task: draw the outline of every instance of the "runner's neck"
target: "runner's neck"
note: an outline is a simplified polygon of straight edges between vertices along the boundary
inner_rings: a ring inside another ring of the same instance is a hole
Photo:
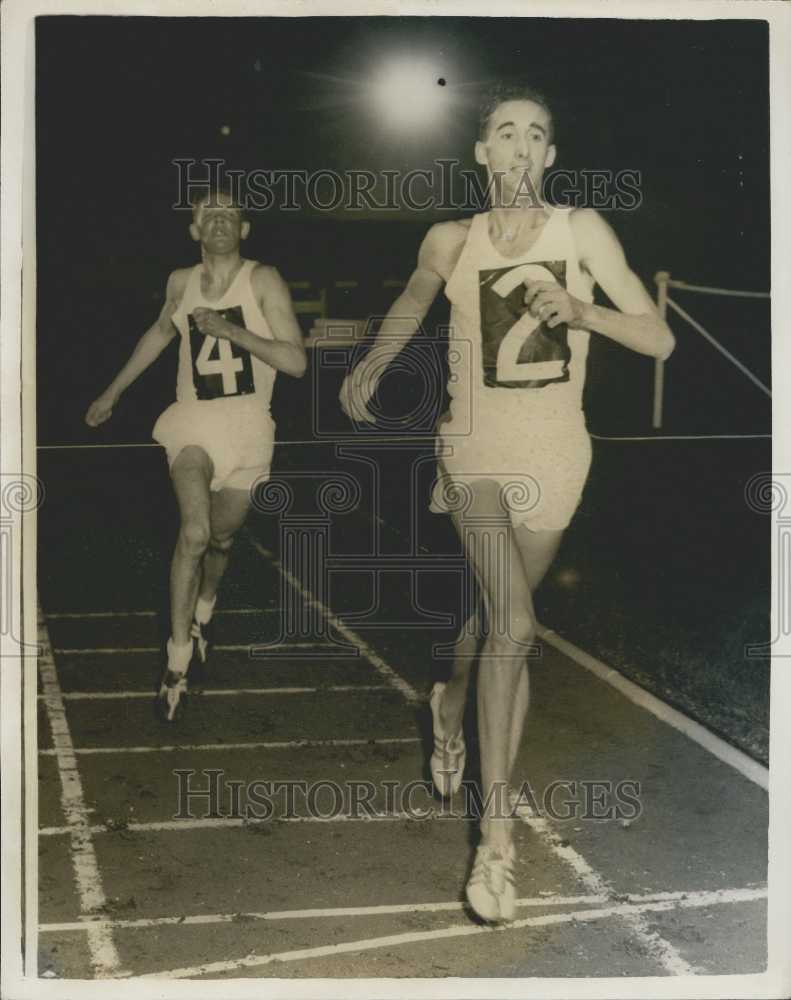
[[[234,255],[204,255],[202,263],[201,284],[201,290],[204,295],[218,300],[226,293],[233,283],[244,263],[244,261],[237,251]]]

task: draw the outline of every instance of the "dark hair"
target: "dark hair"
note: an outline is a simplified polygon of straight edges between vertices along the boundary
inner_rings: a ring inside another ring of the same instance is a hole
[[[208,184],[204,187],[200,187],[198,191],[191,199],[193,219],[199,207],[208,203],[217,203],[220,197],[224,197],[230,199],[235,207],[239,209],[242,221],[246,221],[249,217],[245,207],[245,200],[240,191],[234,189],[234,184],[224,181],[218,184]]]
[[[549,118],[549,143],[554,142],[554,116],[548,100],[542,93],[523,81],[517,80],[509,80],[498,82],[489,88],[485,95],[480,108],[479,119],[479,140],[485,141],[492,115],[500,105],[509,101],[531,101],[544,109]]]

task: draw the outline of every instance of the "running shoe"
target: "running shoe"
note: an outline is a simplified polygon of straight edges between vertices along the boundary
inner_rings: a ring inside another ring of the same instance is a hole
[[[188,688],[186,672],[177,672],[167,668],[163,676],[156,702],[156,710],[161,721],[171,723],[178,721],[186,705]]]
[[[466,748],[462,728],[454,735],[449,737],[443,731],[440,720],[440,704],[446,685],[440,682],[435,684],[431,692],[430,701],[433,723],[434,750],[431,757],[430,765],[433,782],[439,794],[444,798],[449,797],[460,789],[466,760]]]
[[[466,887],[466,894],[468,902],[477,915],[487,922],[498,923],[514,920],[516,906],[516,894],[513,873],[513,866],[515,862],[515,851],[512,843],[503,848],[482,844],[477,849],[472,871]]]
[[[192,623],[190,632],[191,636],[195,641],[195,651],[200,662],[206,665],[210,650],[213,644],[213,622],[201,623],[194,619]]]

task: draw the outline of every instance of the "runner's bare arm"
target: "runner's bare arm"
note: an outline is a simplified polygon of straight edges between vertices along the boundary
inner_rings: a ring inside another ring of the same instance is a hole
[[[367,405],[376,388],[378,378],[386,366],[414,336],[441,288],[451,275],[463,247],[468,229],[463,223],[450,222],[433,225],[420,246],[417,264],[403,292],[397,297],[388,311],[371,349],[343,383],[340,395],[341,406],[346,414],[354,419],[373,421]]]
[[[588,271],[617,308],[613,309],[583,302],[569,295],[565,290],[539,282],[529,284],[526,300],[534,316],[541,313],[550,327],[563,322],[599,333],[639,353],[666,360],[674,349],[675,339],[667,324],[659,315],[653,301],[641,281],[629,266],[620,242],[611,228],[597,212],[591,209],[578,209],[571,214],[571,223],[581,266]]]
[[[139,339],[130,357],[107,388],[91,405],[86,413],[85,420],[89,426],[97,426],[110,418],[113,408],[122,394],[158,357],[178,332],[172,321],[172,317],[179,305],[186,285],[188,270],[179,270],[173,272],[168,279],[165,302],[157,320]]]
[[[254,270],[251,281],[254,293],[275,340],[268,340],[225,320],[212,309],[201,308],[194,310],[196,322],[203,333],[231,341],[277,370],[299,378],[305,373],[307,361],[302,334],[295,315],[288,286],[275,267],[260,265]]]

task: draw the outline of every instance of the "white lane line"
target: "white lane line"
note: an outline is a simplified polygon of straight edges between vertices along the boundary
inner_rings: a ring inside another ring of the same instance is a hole
[[[253,641],[243,644],[219,644],[212,646],[213,650],[221,652],[248,652],[252,649],[262,649],[267,652],[279,649],[309,649],[324,648],[337,650],[337,646],[331,646],[327,643],[317,642],[287,642],[267,644],[262,641]],[[142,646],[128,647],[110,647],[66,648],[56,648],[55,652],[60,656],[137,654],[142,653],[149,654],[162,652],[163,646]]]
[[[309,815],[298,815],[274,817],[267,819],[250,819],[239,817],[225,817],[143,822],[133,822],[113,827],[103,824],[96,824],[89,828],[94,835],[113,833],[181,832],[188,830],[234,829],[241,828],[255,829],[274,823],[305,824],[319,824],[385,822],[425,822],[429,820],[462,818],[436,809],[426,810],[418,819],[414,812],[364,813],[352,815],[341,813],[324,817]],[[39,836],[60,836],[70,832],[70,827],[45,827],[38,830]]]
[[[308,739],[284,741],[238,742],[207,744],[183,744],[155,746],[130,746],[73,748],[73,753],[79,755],[90,755],[142,753],[179,752],[234,750],[255,750],[304,749],[332,747],[369,746],[397,744],[418,744],[422,742],[421,737],[395,737],[391,738],[361,739],[330,739],[324,740]],[[39,755],[52,756],[57,755],[57,749],[39,749]]]
[[[87,914],[106,905],[98,863],[91,837],[91,828],[74,750],[44,617],[38,610],[38,638],[41,649],[38,665],[44,696],[44,703],[50,726],[61,785],[61,806],[67,823],[66,830],[70,836],[70,852],[81,911]],[[92,967],[97,977],[104,978],[120,973],[120,958],[114,943],[111,931],[107,928],[96,928],[88,933],[88,943]]]
[[[274,565],[293,588],[298,592],[309,605],[319,610],[332,627],[349,642],[355,645],[361,653],[375,669],[379,673],[411,703],[424,701],[415,688],[396,672],[380,655],[349,627],[343,624],[333,612],[322,602],[313,596],[289,570],[283,567],[280,561],[274,558],[273,554],[251,536],[250,540],[253,547],[262,557]]]
[[[48,621],[71,620],[127,618],[141,617],[150,618],[160,617],[160,612],[151,610],[127,611],[72,612],[61,612],[47,613],[45,617]],[[279,608],[220,608],[213,612],[214,616],[223,615],[251,615],[274,614],[279,612]]]
[[[137,929],[173,925],[181,926],[248,922],[337,918],[341,917],[394,915],[421,912],[428,913],[459,912],[466,909],[466,905],[459,902],[432,902],[349,907],[311,908],[307,909],[219,914],[198,914],[190,916],[125,919],[95,919],[43,924],[38,926],[41,933],[58,932],[85,931],[91,926],[105,926],[117,929]],[[565,906],[592,906],[612,902],[608,897],[599,895],[562,896],[549,893],[544,896],[520,898],[516,903],[517,908],[555,908]],[[710,895],[718,897],[711,904],[737,903],[766,898],[766,886],[715,890]],[[634,894],[629,894],[618,900],[622,903],[635,904],[678,901],[699,895],[699,890]]]
[[[320,687],[284,687],[225,689],[200,689],[191,693],[196,697],[205,697],[224,696],[233,697],[247,695],[266,696],[294,695],[361,692],[374,692],[393,691],[389,685],[336,685]],[[145,691],[113,691],[109,692],[91,691],[62,692],[63,700],[77,701],[94,700],[154,699],[155,693],[149,689]],[[40,700],[44,696],[39,694]]]
[[[613,898],[615,894],[613,888],[603,876],[596,872],[584,857],[550,829],[546,819],[537,816],[527,807],[520,805],[516,810],[518,817],[534,831],[552,853],[570,867],[588,892]],[[655,960],[671,975],[694,975],[699,971],[685,960],[674,946],[650,928],[648,921],[640,911],[628,911],[622,916],[632,932]]]
[[[540,638],[617,690],[633,703],[645,709],[662,721],[681,732],[716,757],[762,788],[768,790],[769,770],[740,750],[715,735],[702,725],[647,691],[612,668],[560,636],[552,630],[539,625],[538,632]]]
[[[614,918],[643,918],[643,914],[710,906],[724,902],[717,891],[686,894],[686,898],[670,901],[625,903],[594,909],[545,914],[519,919],[501,928],[466,924],[419,932],[411,932],[263,955],[248,955],[242,958],[144,974],[140,979],[181,979],[228,972],[238,969],[259,967],[276,962],[290,962],[432,941],[491,933],[501,933],[526,928],[599,921]],[[730,890],[733,896],[727,902],[743,902],[765,898],[766,890]]]
[[[351,907],[323,908],[260,912],[248,912],[225,914],[203,914],[186,917],[166,917],[91,921],[77,921],[39,925],[40,932],[82,931],[99,923],[115,928],[132,929],[171,925],[198,925],[255,921],[272,921],[337,918],[341,917],[394,915],[421,912],[428,913],[459,912],[465,909],[465,904],[458,902],[436,902]],[[549,896],[518,899],[516,906],[522,908],[542,908],[568,905],[575,906],[603,904],[608,902],[607,898],[595,896]]]
[[[375,668],[390,680],[411,701],[419,700],[417,692],[372,650],[364,644],[354,632],[343,625],[323,603],[314,598],[288,570],[266,549],[255,540],[251,539],[253,547],[265,558],[275,565],[295,590],[322,612],[330,623],[347,639],[357,644]],[[695,970],[682,957],[672,945],[650,929],[647,921],[639,913],[626,918],[631,930],[653,956],[669,973],[677,975],[693,974]],[[534,827],[550,849],[566,862],[570,863],[588,891],[597,894],[611,895],[611,889],[604,879],[572,848],[563,848],[542,819],[537,821]],[[521,819],[533,823],[522,814]]]

